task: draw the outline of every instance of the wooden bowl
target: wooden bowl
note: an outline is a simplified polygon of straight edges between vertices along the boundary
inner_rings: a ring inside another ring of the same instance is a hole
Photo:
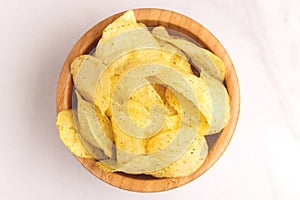
[[[90,172],[103,181],[116,187],[131,191],[142,192],[153,192],[164,191],[179,187],[197,178],[213,166],[223,153],[228,145],[233,135],[238,119],[240,104],[239,84],[235,70],[231,60],[225,49],[215,36],[204,27],[197,22],[183,15],[172,11],[152,8],[146,8],[142,9],[135,9],[134,11],[137,21],[145,24],[150,27],[162,25],[170,29],[176,30],[189,36],[217,55],[224,63],[227,69],[225,83],[230,97],[231,107],[231,117],[228,126],[223,129],[214,145],[210,150],[206,160],[202,166],[195,172],[188,176],[177,178],[167,178],[159,179],[144,175],[129,175],[122,173],[114,173],[104,172],[96,166],[96,161],[92,159],[85,159],[76,157],[79,162]],[[70,65],[74,58],[80,55],[89,53],[96,45],[102,34],[105,27],[125,12],[122,12],[107,18],[97,24],[85,33],[78,41],[72,49],[67,58],[63,66],[58,83],[56,100],[57,112],[66,109],[72,108],[72,93],[73,85],[70,73]]]

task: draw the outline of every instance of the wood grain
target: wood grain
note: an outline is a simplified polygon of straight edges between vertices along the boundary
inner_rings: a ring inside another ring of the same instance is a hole
[[[204,164],[194,173],[186,177],[174,178],[168,178],[158,179],[147,176],[132,176],[119,173],[112,173],[104,172],[95,165],[95,160],[76,157],[79,162],[89,171],[97,177],[107,183],[119,188],[132,191],[141,192],[155,192],[169,190],[183,185],[191,181],[200,176],[210,168],[211,168],[224,152],[232,137],[238,120],[240,105],[240,100],[239,85],[236,73],[232,62],[228,54],[225,49],[215,36],[204,27],[197,22],[183,15],[172,11],[152,8],[134,9],[137,20],[149,26],[155,26],[162,25],[167,28],[179,31],[191,37],[202,44],[208,49],[221,58],[225,65],[227,70],[225,79],[225,83],[231,100],[231,117],[228,125],[221,133],[215,144],[210,151]],[[101,36],[103,29],[114,20],[124,13],[122,12],[105,19],[86,32],[76,43],[67,57],[62,69],[58,83],[56,103],[58,112],[62,110],[71,108],[72,92],[73,85],[70,73],[70,65],[74,58],[80,55],[88,53],[96,44]]]

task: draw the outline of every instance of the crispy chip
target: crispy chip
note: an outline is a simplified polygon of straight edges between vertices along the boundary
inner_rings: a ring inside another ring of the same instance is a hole
[[[75,58],[71,65],[71,73],[73,78],[74,84],[76,88],[82,96],[90,102],[94,102],[95,91],[99,78],[103,73],[106,69],[105,65],[99,59],[89,55],[83,55],[76,58]]]
[[[192,102],[198,109],[209,124],[212,123],[212,110],[213,110],[211,105],[212,101],[212,97],[210,91],[210,89],[204,80],[196,76],[191,74],[180,73],[181,79],[178,79],[173,86],[167,89],[165,94],[167,102],[170,106],[176,110],[179,115],[182,115],[183,113],[181,104],[188,104],[188,102]],[[171,88],[177,86],[177,91]],[[163,80],[163,77],[160,79]]]
[[[116,168],[116,171],[128,173],[133,174],[140,174],[145,173],[151,171],[153,171],[153,169],[161,169],[164,165],[164,163],[155,157],[146,155],[140,155],[136,157],[121,165]]]
[[[208,152],[208,147],[205,138],[202,136],[197,136],[186,152],[177,160],[173,163],[164,168],[159,170],[146,173],[155,177],[161,178],[166,177],[177,177],[186,176],[196,171],[202,164],[205,160],[206,156]]]
[[[131,119],[134,123],[135,124],[139,127],[146,127],[150,125],[151,121],[151,116],[149,111],[140,101],[130,100],[128,103],[128,113]]]
[[[69,109],[71,110],[64,110],[58,113],[56,124],[58,128],[59,132],[59,136],[61,140],[70,151],[75,155],[84,158],[93,158],[93,157],[86,149],[82,143],[76,130],[76,127],[74,121],[73,114],[73,110]]]
[[[166,87],[163,85],[157,84],[153,83],[154,84],[151,84],[154,89],[160,97],[164,103],[165,105],[166,101],[165,95]]]
[[[155,48],[159,47],[158,43],[148,30],[147,28],[140,28],[125,32],[121,34],[117,35],[111,39],[103,42],[98,43],[96,51],[95,56],[99,58],[103,61],[104,64],[108,65],[116,59],[123,55],[124,55],[131,51],[140,49],[149,48]]]
[[[175,128],[168,131],[162,132],[161,132],[150,139],[147,145],[147,153],[152,153],[161,150],[165,148],[169,145],[171,144],[171,143],[175,138],[177,136],[178,128],[177,129],[175,124],[174,127]]]
[[[111,96],[115,86],[118,82],[122,76],[124,74],[130,70],[138,66],[155,64],[160,65],[167,65],[173,68],[187,73],[192,74],[192,71],[189,63],[180,56],[175,54],[170,53],[169,51],[157,49],[144,49],[146,50],[133,51],[123,56],[116,60],[107,67],[107,70],[103,73],[102,78],[98,83],[96,87],[96,91],[94,103],[100,109],[101,113],[105,113],[108,109],[108,115],[111,116],[111,108],[109,108],[111,104]],[[147,97],[146,95],[143,96]]]
[[[98,44],[96,48],[95,56],[101,59],[104,64],[109,64],[119,57],[133,50],[146,48],[153,47],[160,47],[157,41],[152,35],[149,31],[148,28],[136,22],[133,11],[127,12],[105,28],[103,35]]]
[[[211,117],[212,121],[208,122],[210,127],[209,128],[208,134],[214,134],[220,132],[227,124],[229,120],[230,116],[230,109],[229,96],[226,89],[224,85],[219,82],[219,81],[207,74],[203,73],[201,77],[199,78],[201,79],[206,83],[209,89],[209,91],[211,95]]]
[[[78,133],[80,139],[82,143],[85,148],[92,156],[94,158],[97,160],[101,160],[108,159],[110,158],[105,154],[103,150],[93,145],[88,142],[82,137],[80,133]]]
[[[160,48],[167,50],[173,53],[173,54],[177,54],[184,58],[186,60],[188,60],[185,54],[179,49],[175,46],[169,43],[164,40],[161,40],[157,38],[158,42],[159,42]]]
[[[135,18],[134,13],[132,10],[130,10],[126,12],[120,17],[107,26],[104,30],[101,37],[100,42],[102,42],[110,39],[117,35],[121,34],[121,33],[141,27],[141,25],[137,23]]]
[[[116,171],[115,168],[108,166],[100,161],[99,161],[97,162],[96,163],[97,167],[106,172],[115,172]]]
[[[161,40],[167,41],[168,42],[174,45],[180,49],[187,54],[187,55],[191,60],[195,67],[196,67],[200,70],[198,71],[203,71],[220,81],[223,82],[225,77],[225,66],[224,64],[219,58],[209,51],[196,45],[193,43],[184,39],[175,38],[169,35],[167,31],[164,27],[160,26],[153,29],[152,32],[153,35]]]
[[[149,139],[147,138],[137,138],[127,134],[126,132],[122,131],[119,127],[115,122],[114,117],[112,117],[112,126],[114,133],[114,139],[116,147],[117,153],[117,161],[119,164],[123,164],[127,162],[133,158],[146,153],[146,146]]]
[[[83,138],[88,142],[94,146],[99,148],[103,150],[105,154],[109,157],[112,157],[113,153],[112,145],[113,138],[112,133],[111,124],[109,120],[106,116],[101,114],[95,107],[95,106],[91,104],[83,99],[82,98],[78,92],[76,92],[76,94],[78,102],[77,111],[78,109],[78,118],[80,129],[80,133]]]
[[[130,130],[130,125],[128,121],[132,120],[136,126],[141,127],[146,127],[153,121],[150,114],[150,110],[153,106],[157,105],[164,106],[162,101],[159,96],[153,88],[149,83],[148,85],[142,87],[135,91],[135,92],[128,102],[128,114],[130,117],[123,126],[126,130]],[[131,159],[131,156],[128,157],[126,156],[127,152],[132,153],[138,155],[146,153],[146,146],[149,139],[143,139],[143,137],[146,133],[145,132],[135,133],[140,135],[141,138],[132,137],[131,132],[127,133],[123,131],[123,130],[119,128],[120,124],[118,126],[113,116],[112,118],[112,122],[114,134],[114,138],[115,144],[117,148],[117,158],[119,163],[124,163]],[[114,113],[116,117],[118,113]],[[148,129],[143,129],[146,131]]]

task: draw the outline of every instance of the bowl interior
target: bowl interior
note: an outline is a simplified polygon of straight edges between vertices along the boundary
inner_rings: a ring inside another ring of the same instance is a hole
[[[218,56],[224,62],[226,69],[225,85],[229,93],[231,110],[231,117],[228,124],[218,136],[213,136],[209,139],[215,144],[210,149],[209,153],[205,162],[196,172],[188,176],[177,178],[167,178],[159,179],[144,175],[130,175],[122,173],[113,173],[105,172],[98,168],[95,160],[76,157],[79,162],[90,172],[100,179],[114,186],[131,191],[142,192],[152,192],[163,191],[175,188],[185,184],[193,180],[198,177],[210,168],[219,158],[223,153],[228,145],[234,132],[238,120],[240,99],[239,98],[239,86],[238,81],[232,61],[221,43],[204,27],[195,21],[183,15],[172,11],[152,8],[147,8],[143,9],[138,9],[134,10],[138,22],[145,23],[148,27],[152,27],[161,25],[165,27],[185,34],[201,44],[204,48],[208,49]],[[57,92],[57,112],[66,109],[72,108],[72,95],[73,85],[70,73],[70,65],[77,56],[84,54],[89,54],[91,50],[95,47],[99,40],[105,27],[125,12],[122,12],[107,18],[97,24],[85,33],[77,42],[72,49],[67,58],[62,69],[58,83]]]

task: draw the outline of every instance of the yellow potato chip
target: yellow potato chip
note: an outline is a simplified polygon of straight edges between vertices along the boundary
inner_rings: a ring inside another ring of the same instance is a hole
[[[198,71],[203,71],[220,81],[223,82],[225,77],[225,66],[224,64],[219,58],[209,51],[196,45],[193,43],[184,39],[181,39],[170,36],[165,28],[161,26],[157,27],[156,27],[152,30],[152,34],[156,37],[162,40],[166,41],[174,45],[180,49],[187,54],[187,55],[191,60],[195,67],[196,67],[200,70]]]
[[[188,82],[192,88],[197,100],[197,105],[196,105],[199,110],[204,116],[207,120],[210,125],[212,118],[212,105],[211,107],[212,98],[211,91],[209,87],[205,81],[203,81],[203,79],[196,76],[195,75],[187,74],[188,75],[183,75],[183,76]]]
[[[166,102],[167,105],[171,108],[177,112],[175,113],[181,113],[181,109],[180,104],[176,96],[172,91],[172,89],[168,88],[167,88],[165,92]]]
[[[104,30],[101,37],[100,42],[111,39],[113,37],[124,32],[141,27],[141,25],[136,22],[135,16],[133,11],[131,10],[130,10],[126,12],[121,16],[108,25]]]
[[[129,53],[123,56],[112,63],[108,66],[106,71],[103,73],[102,78],[98,83],[96,87],[96,91],[94,103],[100,109],[101,113],[105,113],[109,108],[111,104],[111,97],[114,90],[115,86],[124,74],[130,70],[131,70],[138,66],[155,64],[160,65],[166,65],[171,67],[171,68],[180,70],[184,72],[192,74],[192,71],[189,63],[180,56],[173,54],[168,51],[157,49],[144,49],[146,50],[134,51]],[[109,110],[107,115],[111,116],[111,110]]]
[[[152,35],[149,31],[148,28],[136,22],[135,15],[134,17],[134,13],[131,9],[123,15],[107,26],[103,32],[102,38],[100,40],[96,48],[95,56],[101,59],[104,64],[109,64],[119,57],[131,51],[145,48],[154,47],[160,47],[157,41]]]
[[[100,110],[101,114],[105,114],[110,106],[111,102],[111,93],[112,93],[111,89],[112,81],[111,77],[113,76],[113,71],[110,69],[112,68],[107,68],[106,70],[101,77],[98,78],[100,79],[96,87],[94,101],[93,101],[96,107]]]
[[[139,127],[146,127],[150,125],[151,121],[151,116],[149,111],[141,102],[133,100],[130,100],[128,103],[128,113],[131,119],[134,123],[135,124]]]
[[[71,72],[73,79],[74,84],[77,90],[84,98],[90,102],[93,102],[95,97],[95,91],[97,84],[103,73],[106,69],[106,66],[99,59],[89,55],[83,55],[74,59],[74,60],[71,65]]]
[[[172,162],[176,161],[179,157],[185,153],[184,148],[190,139],[190,138],[186,139],[186,137],[190,137],[191,135],[183,129],[180,134],[177,134],[178,128],[177,120],[176,125],[170,124],[175,127],[171,129],[173,131],[163,131],[150,139],[142,140],[138,140],[137,138],[131,137],[132,140],[129,142],[136,142],[134,146],[129,144],[128,146],[134,148],[132,153],[128,153],[128,151],[122,151],[118,152],[118,155],[123,162],[119,162],[119,158],[118,161],[119,165],[116,167],[116,171],[121,171],[127,173],[134,174],[149,173],[155,171],[161,170]],[[143,148],[147,144],[146,150],[148,151],[140,154],[135,154],[136,151],[140,150],[140,148],[136,150],[135,147],[139,146]],[[137,143],[142,141],[146,142],[141,145]],[[126,160],[122,159],[126,158]]]
[[[113,138],[111,124],[111,123],[108,118],[104,115],[103,115],[97,110],[95,106],[88,102],[83,99],[82,98],[78,92],[76,92],[76,94],[78,102],[77,111],[78,109],[78,118],[80,129],[80,133],[83,138],[88,142],[94,146],[99,148],[103,150],[106,155],[111,158],[113,154],[112,144]]]
[[[164,132],[173,130],[177,130],[180,127],[181,123],[181,118],[182,116],[178,114],[174,115],[170,115],[166,116],[164,126],[160,132]]]
[[[104,165],[101,161],[97,161],[99,162],[96,162],[97,167],[106,172],[115,172],[116,171],[115,168],[108,166],[105,164]]]
[[[140,138],[134,137],[127,133],[123,131],[119,127],[115,122],[113,116],[112,118],[112,126],[114,133],[114,139],[116,147],[117,155],[117,161],[119,164],[123,164],[127,162],[133,158],[139,155],[145,154],[146,152],[146,147],[148,140],[148,138]]]
[[[174,129],[168,130],[170,131],[161,132],[158,134],[152,137],[147,144],[147,152],[148,154],[151,153],[161,150],[167,147],[174,139],[177,135],[178,131],[178,127],[177,129],[175,124]]]
[[[230,117],[230,112],[229,97],[226,89],[223,84],[216,79],[204,73],[200,78],[193,75],[188,74],[183,76],[190,84],[196,96],[197,102],[197,106],[199,110],[202,114],[200,118],[199,127],[197,127],[202,129],[209,126],[209,131],[204,134],[214,134],[220,132],[226,125]],[[168,103],[180,114],[182,112],[180,107],[180,103],[173,92],[168,88],[165,95]],[[176,95],[180,96],[183,94],[178,94]]]
[[[166,117],[163,129],[158,133],[152,137],[150,138],[149,138],[146,149],[148,154],[153,152],[158,151],[163,149],[173,141],[176,136],[181,125],[181,119],[180,115],[171,115],[173,116],[168,116]]]
[[[172,91],[171,89],[167,89],[166,92],[165,97],[166,95],[167,102],[173,109],[177,111],[178,115],[174,115],[179,119],[181,119],[182,112],[181,109],[180,104],[176,96]],[[200,116],[200,120],[198,124],[197,130],[197,134],[202,135],[207,135],[208,133],[208,129],[209,125],[207,121],[207,119],[202,113]]]
[[[167,89],[165,95],[167,100],[167,104],[168,104],[176,110],[179,115],[183,114],[182,106],[188,104],[188,102],[192,102],[197,109],[199,110],[209,123],[211,123],[212,117],[212,107],[211,105],[212,101],[211,96],[210,89],[204,80],[194,75],[190,74],[180,73],[181,78],[176,80],[174,83],[174,85]],[[173,87],[177,86],[177,92]],[[163,80],[163,78],[160,79]]]
[[[58,128],[60,138],[67,148],[75,155],[79,157],[99,160],[108,159],[108,158],[102,150],[92,145],[83,138],[81,136],[78,132],[77,126],[75,121],[77,121],[76,116],[76,110],[68,109],[70,110],[64,110],[59,113],[57,117],[57,121],[56,124]]]
[[[99,148],[94,146],[88,142],[82,137],[80,133],[78,133],[80,141],[81,141],[83,145],[86,149],[92,156],[94,158],[97,160],[109,159],[109,157],[105,154],[103,150]]]
[[[185,103],[183,103],[184,111],[182,115],[182,121],[185,125],[178,130],[180,130],[176,137],[172,142],[172,145],[168,145],[168,147],[158,152],[154,152],[154,155],[149,155],[149,159],[155,158],[161,161],[161,163],[167,164],[173,161],[178,158],[185,149],[189,144],[189,139],[193,138],[196,132],[198,125],[198,119],[197,121],[198,112],[191,100],[185,98]],[[148,65],[143,67],[138,69],[138,70],[135,78],[139,78],[142,76],[151,76],[160,80],[164,80],[167,85],[171,85],[175,89],[180,89],[187,96],[191,99],[194,94],[193,88],[190,84],[188,78],[182,80],[182,74],[179,74],[170,67],[153,65]],[[140,156],[133,157],[126,157],[126,161],[122,164],[133,161],[137,167],[138,165],[134,162],[139,162],[141,158],[139,158]],[[129,81],[122,83],[124,87],[124,85],[129,83],[132,85],[134,81]],[[118,101],[118,105],[122,105],[122,102],[126,102],[126,97],[122,101]],[[126,95],[128,92],[125,87],[123,91],[122,95]],[[126,155],[118,153],[118,156],[123,159]],[[148,97],[154,95],[144,92],[143,94]],[[193,102],[197,105],[197,99],[195,96]],[[139,141],[134,137],[130,137],[135,141]],[[134,131],[129,131],[129,134],[136,132]],[[122,116],[122,120],[124,120],[126,116]],[[129,77],[134,77],[130,73]],[[128,119],[124,121],[128,124]],[[129,148],[133,145],[128,145]],[[142,159],[147,159],[147,156]],[[168,154],[168,157],[164,156]],[[152,167],[156,167],[156,163],[155,165]],[[120,125],[121,120],[118,124]],[[169,77],[167,82],[167,77]],[[138,73],[141,72],[141,75]],[[124,170],[126,169],[120,168]],[[115,98],[112,99],[116,100]],[[201,106],[198,107],[201,108]],[[126,124],[123,125],[126,126]]]
[[[141,27],[136,29],[125,32],[121,34],[117,35],[110,39],[102,42],[99,42],[96,49],[95,56],[99,58],[103,61],[104,64],[108,65],[123,55],[124,55],[130,52],[130,51],[134,51],[149,48],[155,48],[159,47],[158,43],[156,40],[148,30],[149,29]]]
[[[73,110],[69,109],[71,110],[64,110],[58,113],[56,122],[56,126],[58,127],[59,132],[59,136],[61,140],[70,151],[75,155],[84,158],[94,158],[84,146],[82,143],[76,130],[76,126],[75,126],[73,114]]]
[[[200,110],[203,115],[201,114],[199,128],[204,125],[204,127],[209,126],[209,131],[205,134],[212,134],[217,133],[223,129],[226,125],[230,117],[230,112],[229,97],[226,88],[217,80],[209,76],[210,75],[204,76],[204,75],[199,78],[191,78],[194,79],[199,79],[199,81],[191,82],[194,90],[197,96],[197,100],[199,104]],[[180,108],[180,104],[175,95],[171,91],[170,89],[166,89],[166,95],[167,101],[179,114],[181,113]],[[201,84],[196,84],[200,82],[206,86],[202,88]]]
[[[180,158],[166,167],[162,169],[155,171],[145,173],[159,178],[168,177],[178,177],[185,176],[189,175],[197,170],[203,163],[204,162],[208,152],[208,147],[205,138],[202,136],[197,136],[188,149]]]
[[[230,105],[228,92],[223,84],[214,78],[206,74],[204,72],[200,78],[201,79],[206,83],[209,89],[209,91],[211,95],[211,122],[208,122],[209,126],[209,130],[207,134],[214,134],[220,132],[227,124],[229,120],[230,116]]]
[[[130,100],[139,102],[143,104],[148,111],[155,105],[159,105],[163,107],[163,102],[161,98],[157,92],[153,87],[153,86],[149,84],[147,85],[146,85],[136,89],[134,93],[130,98]]]
[[[119,123],[117,126],[115,119],[115,116],[118,116],[118,113],[112,113],[112,125],[114,133],[114,139],[117,151],[117,158],[119,163],[123,163],[133,158],[130,156],[128,157],[126,156],[127,152],[132,153],[138,155],[146,153],[146,147],[148,139],[143,139],[147,133],[147,127],[152,122],[152,118],[150,112],[151,108],[156,105],[164,106],[162,101],[159,96],[153,88],[152,85],[149,84],[144,86],[137,89],[131,97],[128,103],[128,116],[126,121],[124,125]],[[146,129],[140,129],[140,133],[134,133],[134,136],[129,134],[133,134],[130,128],[132,125],[128,120],[133,120],[133,126],[145,127]],[[129,131],[129,133],[123,131],[119,126],[120,126],[127,131]],[[132,156],[135,157],[135,155]]]
[[[154,89],[160,97],[164,103],[166,102],[165,95],[166,87],[163,85],[157,84],[153,83],[155,84],[151,84]]]
[[[179,49],[175,46],[163,40],[161,40],[157,38],[158,42],[159,42],[160,48],[167,50],[175,54],[177,54],[184,58],[186,60],[188,60],[185,54]]]
[[[136,157],[121,165],[116,168],[116,171],[121,172],[123,172],[131,174],[141,174],[146,173],[150,171],[153,171],[153,169],[161,169],[164,165],[164,163],[155,157],[147,155],[140,155]]]
[[[153,87],[156,91],[162,100],[165,106],[166,111],[166,115],[169,116],[177,115],[177,111],[169,104],[167,99],[166,97],[166,93],[167,87],[164,86],[159,84],[152,84]],[[169,91],[171,91],[170,89]]]

